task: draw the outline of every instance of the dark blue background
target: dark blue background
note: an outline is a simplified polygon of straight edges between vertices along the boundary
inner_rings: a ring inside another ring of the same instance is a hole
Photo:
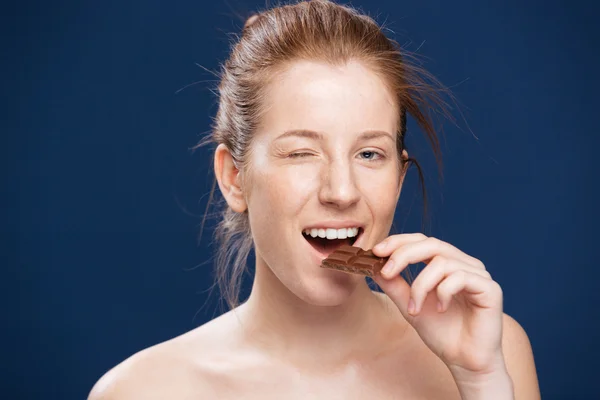
[[[188,149],[206,133],[216,109],[215,78],[195,63],[215,71],[228,53],[228,32],[238,33],[245,17],[264,2],[245,0],[223,2],[137,0],[92,2],[43,2],[5,6],[2,29],[3,54],[2,127],[2,242],[4,307],[2,373],[5,398],[83,399],[102,373],[139,350],[188,331],[217,315],[217,291],[209,298],[207,291],[211,284],[211,228],[196,242],[213,175],[209,148],[192,154]],[[596,265],[599,215],[598,170],[594,157],[600,144],[598,124],[598,10],[593,1],[382,1],[356,3],[394,31],[399,42],[429,58],[425,66],[455,91],[475,139],[457,113],[461,129],[447,123],[444,146],[445,182],[439,185],[432,155],[420,133],[407,138],[409,149],[425,168],[433,215],[428,233],[453,244],[483,261],[505,291],[505,311],[519,321],[530,335],[544,399],[586,399],[597,394],[599,273]],[[407,233],[420,230],[422,211],[416,170],[411,170],[399,207],[396,228]],[[200,82],[178,93],[179,89],[193,82]]]

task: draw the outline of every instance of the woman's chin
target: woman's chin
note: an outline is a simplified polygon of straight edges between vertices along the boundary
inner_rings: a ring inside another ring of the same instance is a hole
[[[320,306],[336,306],[345,303],[352,295],[360,283],[360,277],[351,275],[343,272],[332,270],[324,270],[322,274],[307,281],[299,288],[302,293],[296,293],[300,298],[311,305]]]

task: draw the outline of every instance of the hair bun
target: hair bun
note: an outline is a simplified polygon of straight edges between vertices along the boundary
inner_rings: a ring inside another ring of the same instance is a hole
[[[255,23],[259,16],[258,14],[253,14],[253,15],[249,17],[246,21],[244,25],[244,30],[248,29],[251,25]]]

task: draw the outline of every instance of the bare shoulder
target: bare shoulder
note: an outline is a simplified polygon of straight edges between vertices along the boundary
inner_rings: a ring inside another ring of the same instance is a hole
[[[131,356],[107,372],[96,382],[88,396],[88,400],[125,400],[140,398],[151,400],[168,398],[173,400],[199,398],[209,395],[216,395],[214,375],[211,365],[219,363],[219,359],[227,356],[215,354],[222,348],[219,344],[223,337],[218,338],[220,322],[218,318],[187,333],[143,350]]]
[[[505,360],[509,374],[513,381],[516,399],[540,399],[539,385],[538,380],[532,347],[528,336],[525,330],[515,319],[505,313],[503,319],[503,338],[502,342]]]
[[[141,398],[148,399],[162,399],[166,398],[181,399],[188,398],[194,393],[200,393],[205,394],[210,388],[203,376],[201,368],[195,369],[189,359],[181,356],[170,342],[166,342],[141,351],[131,356],[104,374],[93,387],[87,400],[115,400]]]

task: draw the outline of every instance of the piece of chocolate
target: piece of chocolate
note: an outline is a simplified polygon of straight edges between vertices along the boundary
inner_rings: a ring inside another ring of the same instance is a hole
[[[348,245],[342,245],[322,261],[321,267],[324,268],[334,269],[350,273],[360,274],[367,276],[372,276],[377,275],[390,257],[381,257],[375,256],[371,250],[366,251],[361,248]]]

